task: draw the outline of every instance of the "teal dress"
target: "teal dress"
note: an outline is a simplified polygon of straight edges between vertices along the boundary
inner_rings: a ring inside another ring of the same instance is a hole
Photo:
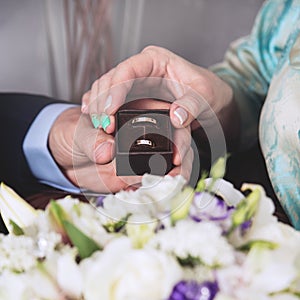
[[[223,62],[212,67],[213,71],[225,81],[233,87],[235,99],[238,103],[241,115],[242,128],[241,135],[241,148],[249,147],[258,137],[266,163],[269,176],[276,194],[283,207],[287,213],[293,225],[300,231],[300,0],[271,0],[265,2],[257,17],[252,31],[250,35],[233,43],[227,52]]]

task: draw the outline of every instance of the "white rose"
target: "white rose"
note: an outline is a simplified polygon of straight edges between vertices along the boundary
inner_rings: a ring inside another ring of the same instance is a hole
[[[144,299],[154,300],[166,299],[171,292],[173,287],[182,276],[182,272],[177,262],[171,257],[152,249],[132,249],[129,238],[121,238],[111,242],[102,253],[98,252],[93,257],[82,262],[82,269],[84,281],[84,296],[86,300],[100,299],[105,300]]]

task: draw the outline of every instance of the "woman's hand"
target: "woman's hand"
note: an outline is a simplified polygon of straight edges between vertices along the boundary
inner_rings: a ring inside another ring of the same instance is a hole
[[[145,98],[154,98],[166,101],[170,110],[171,121],[176,130],[174,131],[175,153],[173,160],[175,167],[169,174],[181,174],[188,179],[191,172],[195,153],[191,150],[190,130],[198,129],[196,133],[199,146],[204,148],[197,151],[210,151],[210,156],[212,160],[224,154],[238,141],[239,131],[239,114],[233,96],[233,92],[230,86],[209,70],[200,67],[193,64],[165,49],[153,46],[146,48],[140,53],[124,61],[94,82],[91,89],[83,96],[81,109],[83,113],[88,115],[95,128],[103,128],[107,134],[112,134],[115,130],[115,114],[121,106],[133,100]]]
[[[171,100],[170,113],[170,117],[173,124],[176,128],[180,128],[188,126],[193,120],[197,119],[203,128],[211,126],[211,123],[219,122],[223,128],[226,138],[231,141],[237,139],[238,135],[238,123],[239,119],[231,87],[210,71],[195,65],[187,61],[166,49],[153,46],[149,46],[140,53],[122,62],[114,68],[94,82],[91,89],[83,96],[82,103],[82,112],[90,115],[92,120],[96,116],[109,116],[109,121],[105,120],[104,128],[107,133],[112,133],[115,129],[115,124],[114,115],[121,105],[125,103],[127,95],[133,92],[135,99],[140,93],[145,98],[154,98],[156,94],[163,100]],[[101,126],[101,122],[97,122],[96,127]]]

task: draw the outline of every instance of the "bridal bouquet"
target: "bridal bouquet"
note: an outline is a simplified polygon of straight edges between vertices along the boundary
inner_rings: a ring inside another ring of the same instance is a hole
[[[280,222],[273,216],[274,206],[271,200],[267,198],[261,186],[245,184],[240,191],[223,179],[224,160],[219,160],[213,167],[208,177],[203,175],[195,189],[188,186],[182,177],[160,177],[144,175],[141,187],[134,191],[122,191],[117,194],[91,198],[89,204],[70,197],[50,202],[45,210],[35,210],[8,187],[2,184],[0,194],[0,207],[3,218],[9,231],[9,235],[0,235],[0,299],[55,299],[108,300],[112,299],[129,300],[178,300],[182,299],[201,300],[263,300],[268,299],[287,300],[300,299],[300,232]]]

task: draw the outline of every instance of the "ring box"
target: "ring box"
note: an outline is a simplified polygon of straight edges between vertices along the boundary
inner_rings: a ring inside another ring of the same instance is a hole
[[[157,110],[124,109],[117,111],[116,118],[116,172],[118,176],[123,176],[142,175],[146,173],[156,175],[165,175],[171,170],[173,166],[172,162],[173,158],[172,126],[169,116],[169,110],[162,109]]]

